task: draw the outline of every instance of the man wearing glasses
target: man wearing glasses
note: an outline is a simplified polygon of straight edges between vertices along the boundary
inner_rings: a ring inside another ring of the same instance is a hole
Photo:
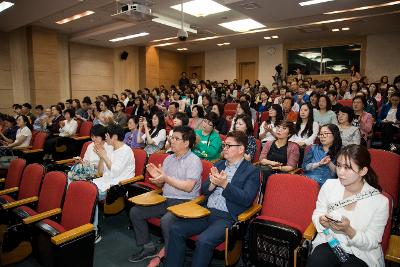
[[[208,266],[212,258],[214,248],[219,244],[225,240],[225,231],[226,227],[231,227],[237,219],[238,215],[250,207],[254,200],[258,191],[260,185],[259,170],[252,165],[249,161],[244,160],[244,156],[248,139],[246,133],[234,131],[228,133],[227,137],[223,145],[223,149],[222,153],[225,159],[217,162],[212,169],[208,179],[202,184],[201,189],[202,193],[208,198],[205,203],[211,214],[206,217],[198,219],[177,219],[170,228],[169,246],[167,252],[166,266],[175,267],[183,266],[184,262],[186,245],[186,239],[191,236],[198,235],[195,252],[194,251],[192,266],[198,267]]]
[[[219,135],[214,129],[217,123],[219,118],[217,114],[213,112],[209,112],[203,120],[201,125],[201,129],[195,130],[196,136],[196,145],[193,149],[193,153],[194,153],[199,157],[206,160],[215,160],[220,158],[221,144],[221,140]]]
[[[145,167],[151,176],[150,181],[161,188],[163,192],[163,196],[167,199],[164,203],[153,206],[134,206],[130,211],[130,219],[133,225],[136,237],[136,243],[141,249],[129,258],[129,262],[139,262],[149,258],[155,257],[157,254],[156,248],[150,238],[147,221],[148,218],[157,217],[161,217],[161,227],[166,246],[168,245],[169,235],[169,228],[174,222],[176,217],[167,211],[168,206],[176,205],[192,199],[198,197],[200,193],[202,166],[201,159],[191,152],[191,149],[194,145],[196,138],[194,130],[187,126],[180,126],[175,128],[172,135],[169,139],[171,151],[175,153],[168,156],[164,161],[162,166],[156,166],[151,163]],[[164,250],[157,255],[161,258]]]

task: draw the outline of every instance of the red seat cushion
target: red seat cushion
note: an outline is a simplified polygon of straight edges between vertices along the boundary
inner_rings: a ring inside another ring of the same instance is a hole
[[[299,225],[295,223],[279,218],[269,216],[265,215],[262,215],[257,217],[257,219],[258,219],[275,222],[278,223],[283,224],[296,229],[299,230],[302,234],[307,229],[304,229]]]
[[[160,227],[160,218],[158,218],[154,217],[154,218],[147,219],[147,222],[155,226]]]
[[[6,202],[11,203],[9,202],[13,202],[16,200],[14,199],[8,195],[2,195],[4,196],[0,196],[0,198],[4,200]]]
[[[21,206],[18,208],[26,212],[31,216],[36,215],[37,213],[37,212],[30,208],[26,206]]]
[[[55,229],[60,233],[62,233],[66,231],[66,229],[62,226],[56,222],[53,221],[48,219],[44,219],[46,220],[43,220],[43,222],[49,225]]]
[[[215,250],[220,251],[220,252],[225,251],[225,242],[220,243],[217,247],[216,245]],[[196,241],[198,239],[198,235],[196,235],[189,238],[190,239],[193,241]]]

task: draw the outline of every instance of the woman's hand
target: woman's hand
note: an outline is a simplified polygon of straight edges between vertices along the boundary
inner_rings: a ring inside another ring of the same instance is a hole
[[[96,144],[95,142],[94,147],[94,152],[100,157],[98,158],[105,159],[107,156],[106,152],[104,148],[101,144]]]
[[[355,235],[356,233],[356,231],[351,227],[349,219],[347,217],[343,216],[341,222],[330,221],[329,223],[329,227],[334,230],[337,231],[343,232],[345,234],[350,237],[351,240]]]
[[[319,161],[319,165],[325,165],[330,163],[331,161],[331,160],[330,156],[326,156]]]
[[[323,215],[319,217],[319,221],[321,225],[325,228],[330,228],[330,222],[325,215]]]

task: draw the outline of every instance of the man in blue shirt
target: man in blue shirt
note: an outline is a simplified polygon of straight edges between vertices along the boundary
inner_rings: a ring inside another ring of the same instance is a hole
[[[183,266],[186,246],[186,238],[194,235],[198,235],[192,265],[201,267],[208,266],[212,258],[214,248],[225,240],[225,231],[226,227],[231,227],[239,215],[251,206],[256,196],[260,185],[259,170],[249,162],[243,159],[248,139],[246,133],[233,131],[228,134],[223,146],[223,155],[225,159],[215,164],[208,179],[202,184],[201,191],[208,198],[206,206],[210,210],[211,214],[206,217],[198,219],[178,219],[170,228],[169,246],[167,251],[166,266],[175,267]]]

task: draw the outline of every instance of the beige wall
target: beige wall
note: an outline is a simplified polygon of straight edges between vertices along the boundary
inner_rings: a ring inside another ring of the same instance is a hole
[[[76,98],[81,99],[85,96],[93,97],[104,94],[111,95],[114,91],[114,66],[113,62],[114,58],[114,52],[112,48],[106,48],[87,45],[74,43],[70,43],[70,48],[71,83],[72,98]]]
[[[13,103],[13,92],[11,68],[10,57],[10,51],[9,47],[8,34],[4,33],[0,33],[0,100],[1,98],[0,105],[0,113],[8,113],[11,111],[11,107]]]
[[[114,63],[114,89],[116,93],[120,93],[125,89],[130,89],[136,92],[139,88],[139,48],[135,46],[127,46],[125,47],[119,47],[114,49],[114,57],[113,55],[114,60],[113,65]],[[128,52],[128,58],[125,60],[121,60],[120,56],[123,51]]]
[[[282,63],[283,57],[283,44],[277,44],[275,45],[267,45],[259,47],[259,65],[258,78],[262,84],[269,88],[275,80],[271,77],[275,75],[275,66]]]
[[[200,79],[204,79],[205,77],[205,52],[201,52],[199,53],[195,53],[186,55],[186,71],[188,75],[188,77],[191,77],[192,73],[195,72],[197,73],[197,78]]]
[[[386,75],[389,77],[389,82],[392,83],[394,78],[398,75],[400,75],[400,33],[389,33],[391,34],[373,35],[367,37],[366,62],[366,68],[365,73],[369,80],[371,82],[380,80],[381,76]]]
[[[205,51],[205,79],[222,81],[227,78],[230,83],[236,78],[236,49],[225,49],[221,50]]]
[[[159,71],[160,75],[159,80],[159,85],[163,85],[168,89],[172,84],[177,85],[183,71],[186,71],[186,58],[185,54],[159,49],[159,62],[160,62],[159,66],[160,70]]]

